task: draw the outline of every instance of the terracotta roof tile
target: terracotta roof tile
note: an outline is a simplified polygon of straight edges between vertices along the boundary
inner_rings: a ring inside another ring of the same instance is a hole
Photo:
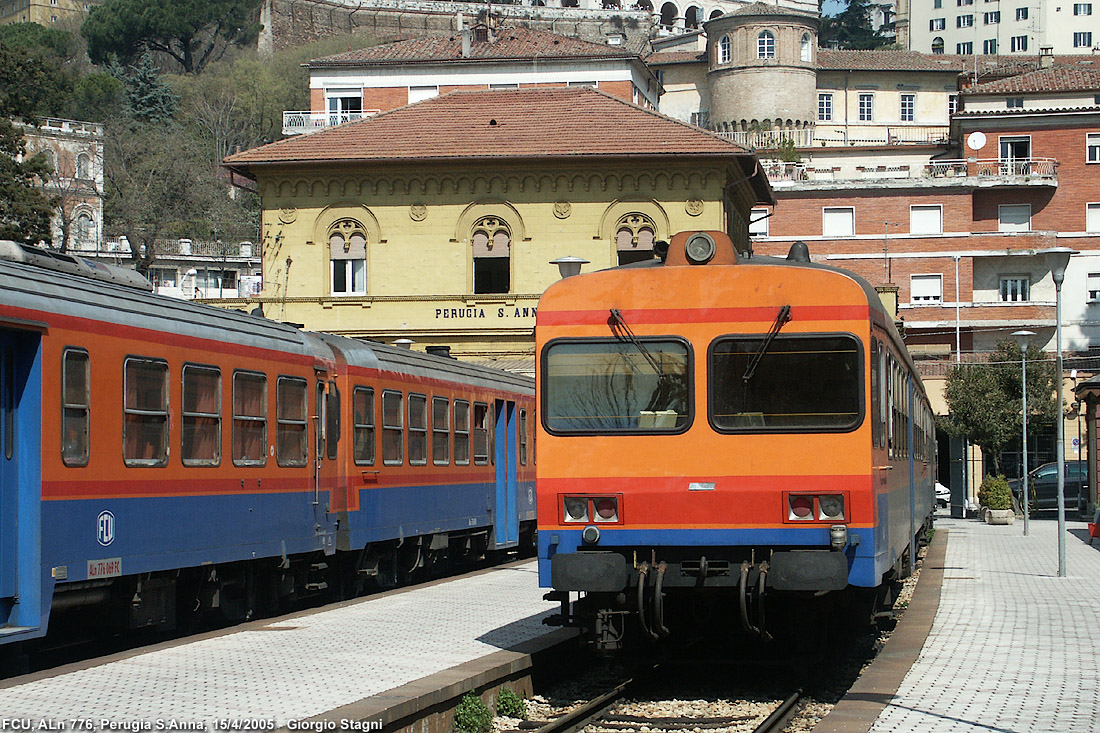
[[[422,160],[473,160],[478,159],[665,156],[749,157],[752,153],[705,130],[636,106],[593,88],[538,88],[534,89],[454,92],[364,119],[310,134],[287,139],[229,156],[224,164],[240,170],[258,164]]]
[[[652,54],[645,58],[645,62],[649,65],[656,65],[680,63],[685,63],[706,62],[706,51],[693,50],[683,50],[663,51]]]
[[[818,53],[818,68],[824,70],[940,71],[957,73],[965,70],[967,63],[973,64],[973,57],[954,55],[936,55],[904,50],[838,50],[820,49]]]
[[[1084,91],[1100,91],[1100,68],[1092,68],[1076,65],[1055,65],[1050,68],[1022,73],[986,83],[981,83],[964,90],[963,94],[968,95]]]
[[[797,10],[763,2],[755,2],[744,6],[732,12],[725,14],[733,16],[777,16],[782,15],[809,16],[817,18],[818,14],[805,11]]]
[[[639,58],[638,54],[625,47],[591,42],[568,36],[520,27],[496,29],[494,42],[472,40],[469,57],[462,57],[462,39],[459,33],[417,38],[385,44],[313,60],[307,65],[312,68],[321,68],[334,66],[430,63],[496,60],[572,58]]]

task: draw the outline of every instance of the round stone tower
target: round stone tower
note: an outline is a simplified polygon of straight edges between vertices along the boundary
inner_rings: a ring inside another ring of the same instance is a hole
[[[811,129],[816,117],[816,63],[819,17],[813,13],[757,2],[706,22],[710,98],[708,127],[721,132]]]

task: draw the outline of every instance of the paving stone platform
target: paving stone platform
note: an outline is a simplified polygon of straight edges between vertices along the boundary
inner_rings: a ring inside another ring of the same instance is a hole
[[[0,682],[0,730],[12,730],[4,721],[26,718],[38,722],[88,720],[94,723],[92,730],[156,730],[162,726],[204,724],[207,730],[232,729],[216,721],[259,721],[261,731],[280,727],[347,706],[414,681],[508,649],[514,649],[554,631],[540,622],[558,606],[542,600],[543,590],[539,588],[535,560],[498,567],[461,578],[354,600],[330,609],[246,624],[232,631],[179,642],[92,664]]]
[[[942,588],[931,631],[917,659],[869,729],[874,733],[898,732],[915,733],[991,732],[1082,733],[1100,730],[1100,539],[1090,546],[1085,522],[1066,522],[1066,577],[1058,577],[1057,522],[1052,519],[1032,520],[1026,538],[1020,518],[1011,526],[992,526],[973,520],[940,519],[935,526],[948,532],[942,567]]]

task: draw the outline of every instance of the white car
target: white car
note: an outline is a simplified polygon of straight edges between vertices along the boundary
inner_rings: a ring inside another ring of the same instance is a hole
[[[946,508],[950,505],[951,493],[949,488],[938,482],[935,482],[935,497],[937,506]]]

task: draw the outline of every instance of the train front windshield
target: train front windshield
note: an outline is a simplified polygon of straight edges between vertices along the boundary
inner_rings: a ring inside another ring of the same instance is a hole
[[[676,340],[641,339],[633,342],[614,340],[563,341],[550,344],[544,351],[543,410],[545,426],[552,432],[676,432],[685,428],[689,420],[690,366],[689,353],[686,343]]]
[[[854,429],[861,421],[861,399],[862,363],[860,345],[854,337],[841,334],[776,336],[769,344],[766,336],[731,336],[715,340],[708,357],[709,407],[712,424],[722,432],[763,431],[841,431]]]

